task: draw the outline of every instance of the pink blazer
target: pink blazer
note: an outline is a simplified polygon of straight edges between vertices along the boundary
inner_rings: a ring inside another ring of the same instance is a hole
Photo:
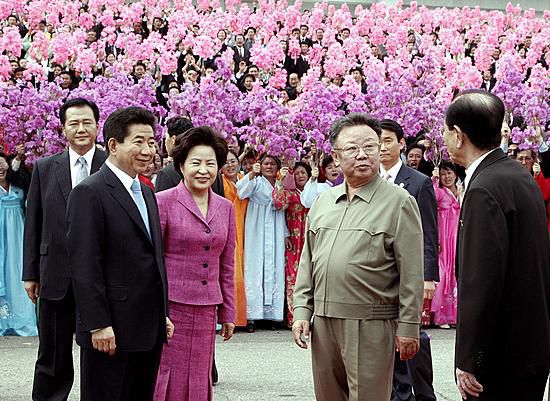
[[[208,213],[206,220],[182,181],[176,187],[156,194],[157,198],[163,239],[165,263],[168,277],[169,300],[178,303],[193,305],[218,305],[218,323],[235,323],[234,281],[234,266],[236,231],[234,212],[232,203],[210,191]]]

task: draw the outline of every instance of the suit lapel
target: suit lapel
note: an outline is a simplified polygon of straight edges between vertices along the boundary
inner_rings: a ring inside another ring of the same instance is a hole
[[[493,151],[488,155],[486,157],[479,165],[473,173],[465,193],[464,194],[464,201],[465,199],[466,193],[479,174],[486,168],[494,163],[507,157],[501,149],[497,147],[497,149]]]
[[[393,183],[406,189],[408,187],[409,183],[410,176],[409,172],[406,167],[404,163],[400,169]]]
[[[55,162],[56,164],[55,174],[62,193],[65,200],[67,202],[69,194],[72,189],[71,173],[70,168],[70,163],[69,158],[68,151],[64,151],[64,152],[58,155]]]
[[[201,221],[205,223],[205,219],[202,214],[185,185],[182,181],[177,187],[177,199],[179,203],[187,209]]]
[[[92,162],[90,173],[90,175],[93,174],[98,171],[105,161],[107,157],[105,152],[100,150],[96,148]]]
[[[100,170],[103,174],[107,184],[110,188],[110,192],[112,196],[120,205],[125,211],[131,219],[138,227],[143,234],[150,240],[148,233],[140,213],[134,201],[120,180],[116,176],[107,166],[103,166]]]

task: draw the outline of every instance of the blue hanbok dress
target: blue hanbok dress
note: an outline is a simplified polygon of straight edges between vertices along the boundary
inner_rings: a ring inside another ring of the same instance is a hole
[[[244,235],[244,276],[247,312],[247,320],[262,320],[283,321],[285,289],[285,238],[288,234],[284,210],[276,210],[273,203],[272,194],[274,188],[266,178],[260,176],[250,179],[248,174],[236,183],[239,199],[249,199],[246,216]]]
[[[37,336],[37,329],[35,307],[26,294],[22,280],[23,238],[24,223],[23,206],[23,190],[10,185],[9,192],[0,186],[0,335]]]

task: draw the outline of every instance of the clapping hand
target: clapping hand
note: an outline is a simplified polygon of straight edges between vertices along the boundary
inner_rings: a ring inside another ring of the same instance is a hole
[[[440,174],[439,172],[439,168],[437,167],[435,167],[432,172],[432,176],[435,178],[439,178]]]
[[[260,175],[261,173],[261,167],[260,163],[254,163],[252,170],[250,173],[250,177],[251,179],[255,177]]]

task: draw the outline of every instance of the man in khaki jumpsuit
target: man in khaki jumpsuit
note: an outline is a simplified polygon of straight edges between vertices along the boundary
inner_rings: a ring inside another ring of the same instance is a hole
[[[379,122],[362,113],[353,113],[336,121],[331,128],[331,142],[333,146],[333,157],[342,168],[346,182],[323,193],[313,205],[307,218],[306,239],[300,263],[294,295],[294,322],[292,330],[294,340],[301,348],[308,348],[302,337],[309,338],[311,316],[315,315],[315,327],[312,333],[312,359],[316,401],[390,401],[395,348],[404,360],[412,358],[419,348],[418,338],[423,294],[423,240],[420,214],[415,200],[407,191],[380,178],[378,174],[379,169],[380,127]]]

